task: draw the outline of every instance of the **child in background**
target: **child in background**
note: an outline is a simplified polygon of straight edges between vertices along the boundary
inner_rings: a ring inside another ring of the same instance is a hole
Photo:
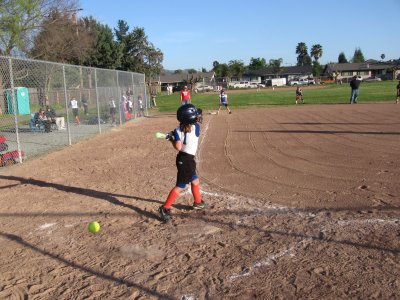
[[[304,105],[303,92],[300,86],[297,86],[296,91],[296,104],[298,104],[298,101],[301,100],[301,101]]]
[[[228,100],[228,96],[223,89],[222,89],[219,96],[219,106],[217,114],[219,114],[220,111],[222,106],[225,106],[227,111],[228,111],[230,115],[232,113],[230,109],[229,110]]]
[[[200,133],[200,124],[202,120],[202,111],[191,104],[183,104],[177,111],[177,118],[180,123],[178,127],[171,132],[170,140],[173,146],[178,152],[176,159],[176,165],[178,171],[176,185],[170,192],[165,203],[159,208],[159,212],[163,220],[167,221],[171,219],[171,207],[174,202],[179,196],[182,191],[186,188],[186,185],[190,183],[192,192],[194,198],[193,209],[202,209],[206,207],[206,203],[201,199],[200,192],[199,178],[196,173],[196,164],[195,159]]]

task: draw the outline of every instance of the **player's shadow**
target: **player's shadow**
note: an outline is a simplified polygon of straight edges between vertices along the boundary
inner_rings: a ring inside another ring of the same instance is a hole
[[[161,202],[157,200],[152,199],[148,199],[135,196],[124,195],[105,192],[103,192],[91,189],[70,186],[38,180],[30,178],[26,178],[14,176],[10,176],[0,175],[0,179],[3,179],[13,181],[18,181],[22,184],[28,184],[43,187],[53,188],[65,192],[78,194],[86,196],[103,200],[115,205],[130,209],[148,218],[160,220],[160,217],[156,214],[140,209],[140,208],[117,199],[117,197],[121,197],[141,201],[161,204]]]
[[[87,267],[71,261],[65,258],[60,255],[52,253],[43,249],[41,249],[34,245],[26,241],[21,237],[17,235],[3,232],[4,231],[0,231],[0,237],[7,239],[10,242],[14,242],[20,245],[37,253],[48,257],[63,264],[95,276],[104,280],[112,282],[118,285],[124,285],[129,288],[132,288],[140,290],[158,299],[175,299],[170,296],[163,294],[159,293],[153,289],[146,288],[136,283],[129,280],[123,278],[119,278],[109,274],[105,274],[98,271],[92,268]]]

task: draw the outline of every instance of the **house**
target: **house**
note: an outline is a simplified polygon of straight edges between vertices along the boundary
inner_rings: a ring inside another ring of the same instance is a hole
[[[400,75],[400,60],[396,60],[387,62],[379,62],[374,60],[370,60],[362,63],[331,63],[326,65],[322,75],[324,76],[331,77],[337,80],[347,81],[355,75],[360,76],[364,79],[371,77],[378,77],[382,79],[389,80],[398,78]]]
[[[186,85],[190,88],[196,84],[201,82],[203,84],[215,86],[215,73],[212,71],[208,72],[204,72],[188,73],[164,74],[152,79],[152,85],[157,85],[162,91],[166,91],[168,85],[174,87],[174,90],[179,90],[182,86]]]
[[[287,83],[295,78],[304,77],[313,77],[312,66],[290,66],[288,67],[282,67],[279,72],[276,73],[272,68],[264,68],[253,70],[246,71],[243,75],[241,80],[252,82],[264,83],[270,79],[275,78],[286,78]]]

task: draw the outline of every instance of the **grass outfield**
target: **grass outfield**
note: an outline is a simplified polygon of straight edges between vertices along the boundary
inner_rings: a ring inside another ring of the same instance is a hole
[[[254,106],[283,105],[295,105],[295,87],[280,87],[273,90],[270,88],[262,89],[258,91],[254,89],[248,90],[228,90],[229,104],[231,108]],[[334,84],[319,86],[307,86],[303,87],[304,99],[306,104],[345,104],[349,102],[351,90],[348,84],[338,85]],[[397,81],[383,81],[381,82],[371,82],[369,83],[363,82],[360,87],[359,103],[374,102],[395,101],[396,89]],[[214,110],[218,108],[218,93],[192,94],[192,103],[202,108],[208,110]],[[175,111],[180,102],[179,92],[172,95],[161,94],[157,98],[157,105],[160,112],[168,112]]]

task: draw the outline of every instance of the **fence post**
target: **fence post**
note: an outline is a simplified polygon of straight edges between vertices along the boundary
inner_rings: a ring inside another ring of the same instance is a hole
[[[131,99],[133,106],[133,111],[134,119],[138,118],[137,117],[137,108],[135,104],[135,99],[133,98],[134,96],[134,87],[135,89],[134,82],[134,78],[133,73],[131,73],[132,83],[132,99]]]
[[[63,65],[63,69],[62,67],[63,73],[64,91],[65,103],[67,127],[68,137],[68,141],[69,145],[72,145],[71,136],[70,125],[69,120],[68,107],[67,90],[66,80],[65,71],[65,65]]]
[[[121,103],[121,93],[119,85],[119,75],[118,71],[116,71],[117,79],[117,92],[118,102],[119,118],[119,122],[121,126],[122,124],[122,120]]]
[[[96,99],[97,112],[98,120],[98,125],[99,133],[101,133],[101,125],[100,120],[101,122],[100,115],[99,98],[99,93],[97,83],[97,70],[96,68],[94,69],[95,73],[95,83]]]
[[[148,116],[148,109],[150,101],[150,99],[148,99],[147,94],[146,81],[145,74],[143,74],[143,80],[144,94],[144,98],[146,102],[146,111],[145,115]]]
[[[15,127],[16,135],[17,148],[18,156],[19,163],[22,163],[22,158],[20,141],[19,136],[18,120],[17,111],[17,102],[15,98],[14,87],[13,69],[12,66],[12,60],[13,59],[9,58],[9,66],[10,76],[11,90],[11,94],[13,106],[14,118]]]

